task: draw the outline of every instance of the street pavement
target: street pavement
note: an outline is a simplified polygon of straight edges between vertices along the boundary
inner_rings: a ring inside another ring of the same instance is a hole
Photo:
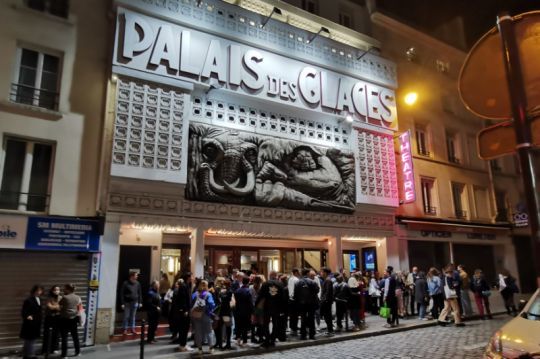
[[[452,327],[430,327],[361,339],[350,340],[336,343],[300,348],[254,356],[259,359],[281,359],[285,357],[289,359],[326,358],[332,358],[337,357],[341,359],[353,358],[386,359],[407,359],[420,358],[441,359],[454,358],[475,359],[480,358],[492,334],[496,331],[510,319],[507,315],[496,317],[492,320],[478,320],[467,322],[467,326],[462,328]]]

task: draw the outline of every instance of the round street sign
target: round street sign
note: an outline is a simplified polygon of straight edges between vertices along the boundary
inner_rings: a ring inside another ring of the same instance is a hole
[[[462,100],[467,108],[478,116],[485,118],[503,120],[512,119],[512,114],[504,65],[501,40],[498,30],[495,26],[487,33],[473,46],[466,59],[461,70],[458,87]],[[534,11],[513,17],[515,33],[519,49],[523,78],[528,104],[527,113],[540,105],[540,11]]]

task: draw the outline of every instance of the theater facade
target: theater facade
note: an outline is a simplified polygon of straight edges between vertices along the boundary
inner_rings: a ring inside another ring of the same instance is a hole
[[[199,277],[207,270],[257,269],[264,274],[274,270],[286,272],[297,266],[330,267],[334,270],[378,270],[400,260],[394,233],[394,213],[399,201],[394,144],[394,136],[398,128],[395,91],[397,86],[395,64],[367,50],[380,47],[377,41],[359,33],[356,42],[339,41],[339,30],[308,22],[321,29],[318,34],[284,20],[286,13],[270,19],[260,13],[221,1],[175,1],[115,1],[116,26],[105,134],[108,173],[107,218],[102,244],[102,271],[96,336],[105,335],[112,326],[116,305],[116,289],[131,270],[139,270],[142,286],[166,273],[172,280],[177,272],[189,270]]]

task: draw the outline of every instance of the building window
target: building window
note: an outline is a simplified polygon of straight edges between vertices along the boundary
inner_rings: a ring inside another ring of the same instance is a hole
[[[430,215],[437,215],[437,210],[434,204],[434,183],[435,183],[434,179],[428,178],[421,178],[422,201],[424,213]]]
[[[419,155],[426,156],[430,156],[428,140],[427,132],[425,127],[421,126],[416,126],[415,130],[417,146],[417,151]]]
[[[456,218],[463,219],[467,219],[467,214],[464,208],[465,195],[464,191],[465,187],[464,184],[452,182],[452,192],[454,208],[454,211]]]
[[[53,150],[53,144],[25,140],[19,138],[7,137],[4,143],[3,150],[4,160],[1,180],[0,193],[0,208],[14,210],[44,212],[48,209],[49,201],[49,191],[52,168]]]
[[[26,5],[30,8],[43,12],[49,13],[49,14],[61,17],[66,18],[68,17],[69,9],[69,0],[25,0]]]
[[[36,106],[52,110],[58,110],[60,62],[59,57],[24,48],[19,48],[17,52],[18,65],[11,91],[11,100],[14,102]]]
[[[502,191],[495,191],[495,195],[496,205],[497,211],[496,222],[508,222],[508,212],[507,199],[506,192]]]
[[[353,22],[351,16],[352,11],[348,10],[346,10],[339,13],[339,24],[346,27],[351,28],[353,28]]]
[[[456,134],[447,132],[446,137],[448,154],[448,158],[449,162],[456,164],[460,164],[461,163],[459,153],[459,147],[458,138]]]
[[[316,14],[318,13],[318,9],[317,2],[314,0],[302,0],[302,9],[311,13]]]

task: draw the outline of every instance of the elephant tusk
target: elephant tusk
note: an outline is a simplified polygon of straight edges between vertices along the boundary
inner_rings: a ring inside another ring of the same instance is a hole
[[[221,194],[226,194],[230,192],[223,186],[216,183],[214,176],[214,172],[210,165],[206,163],[201,164],[201,168],[205,168],[208,169],[209,173],[208,179],[210,188],[215,192]],[[240,181],[240,179],[238,179],[230,186],[234,186],[236,187]]]
[[[254,190],[255,186],[255,175],[253,170],[251,169],[246,173],[247,179],[246,184],[243,188],[239,188],[233,184],[230,184],[226,182],[224,182],[224,186],[227,191],[234,195],[239,196],[245,196],[249,194]],[[239,181],[235,182],[236,183]]]

